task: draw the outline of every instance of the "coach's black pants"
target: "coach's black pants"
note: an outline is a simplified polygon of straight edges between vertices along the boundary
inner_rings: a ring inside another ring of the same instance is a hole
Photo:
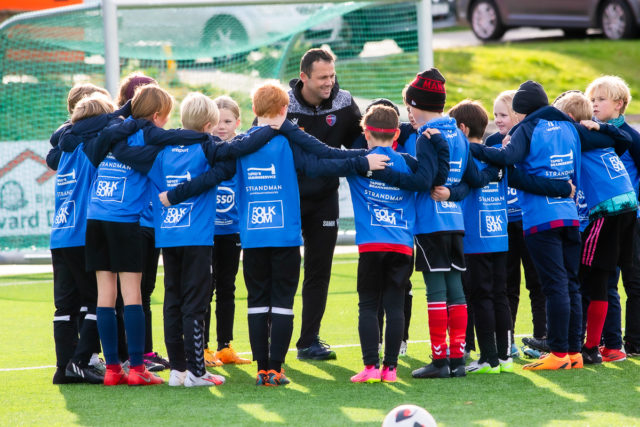
[[[85,272],[85,247],[70,247],[51,250],[54,276],[54,296],[55,312],[53,322],[54,341],[58,368],[64,369],[70,360],[84,364],[88,363],[99,339],[96,320],[97,286],[95,272]],[[81,307],[86,307],[87,309],[84,319],[79,325],[79,319]]]
[[[326,306],[334,250],[337,239],[339,210],[338,195],[337,190],[326,198],[317,200],[301,199],[301,217],[302,233],[304,241],[304,276],[302,292],[302,314],[301,335],[296,344],[297,348],[305,348],[310,346],[318,336],[322,319]]]
[[[201,376],[205,374],[204,353],[204,321],[211,286],[212,256],[212,246],[186,246],[188,247],[162,248],[165,276],[164,320],[165,342],[172,369],[183,371],[187,369],[197,376]]]
[[[357,287],[359,298],[359,317],[358,326],[364,365],[374,365],[379,363],[378,346],[381,331],[378,324],[378,308],[381,304],[385,312],[387,323],[385,331],[384,364],[391,366],[396,366],[401,342],[403,337],[404,321],[404,302],[406,286],[413,269],[412,256],[393,252],[366,252],[360,254],[358,266]]]
[[[253,359],[261,363],[271,361],[284,362],[291,339],[293,327],[293,303],[298,284],[300,271],[300,247],[273,247],[244,249],[243,266],[244,277],[247,291],[249,337],[252,351]]]
[[[481,361],[490,363],[493,367],[498,365],[498,358],[507,359],[511,341],[512,321],[506,290],[506,268],[507,252],[497,252],[495,253],[475,254],[465,255],[467,270],[464,274],[469,293],[468,303],[472,308],[476,333],[481,355]]]
[[[233,332],[235,309],[235,279],[238,271],[241,248],[239,234],[230,234],[228,235],[218,235],[214,236],[212,285],[205,321],[205,347],[208,347],[210,336],[211,310],[211,303],[214,291],[216,295],[216,308],[215,306],[217,341],[219,349],[233,340]]]
[[[512,324],[515,325],[519,302],[521,283],[521,262],[524,269],[525,285],[530,297],[533,327],[533,337],[540,339],[547,336],[546,314],[546,301],[538,275],[534,264],[530,256],[524,240],[522,221],[508,222],[508,230],[509,248],[507,262],[507,293],[509,301],[512,319]]]

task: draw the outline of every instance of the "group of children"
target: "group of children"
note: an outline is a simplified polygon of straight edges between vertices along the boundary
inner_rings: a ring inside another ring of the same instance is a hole
[[[351,382],[395,382],[399,354],[405,350],[411,312],[410,277],[414,268],[422,273],[426,285],[432,362],[412,372],[414,378],[444,378],[513,372],[513,357],[518,354],[513,332],[519,297],[521,259],[533,314],[533,336],[523,342],[543,356],[523,369],[576,369],[588,364],[623,360],[617,279],[621,267],[630,310],[637,304],[636,235],[640,134],[627,125],[623,115],[630,98],[629,89],[619,77],[607,76],[595,80],[584,93],[574,90],[563,93],[550,105],[542,85],[529,81],[496,97],[493,111],[498,132],[484,139],[489,115],[479,102],[465,100],[443,114],[446,99],[445,78],[433,67],[417,75],[402,93],[410,122],[400,124],[398,108],[386,99],[373,102],[362,118],[363,137],[349,150],[331,149],[286,119],[290,95],[277,85],[263,84],[252,95],[256,126],[238,135],[240,113],[237,103],[225,96],[213,100],[200,93],[187,94],[180,107],[182,129],[163,130],[175,101],[149,77],[136,73],[123,81],[117,108],[104,90],[89,84],[74,86],[67,101],[71,117],[53,134],[47,164],[57,171],[55,216],[51,236],[55,298],[54,334],[57,362],[54,384],[74,382],[150,385],[164,382],[150,371],[170,368],[169,386],[208,386],[224,384],[224,377],[207,372],[206,366],[252,362],[239,356],[231,346],[235,309],[234,294],[241,250],[247,292],[249,339],[257,370],[256,385],[277,386],[289,383],[283,367],[293,331],[293,303],[299,280],[301,233],[298,176],[346,176],[351,190],[359,255],[357,274],[358,324],[364,367]],[[160,249],[165,270],[163,320],[168,361],[152,350],[150,305]],[[209,350],[211,302],[215,291],[217,351]],[[626,353],[636,354],[640,341],[627,317]],[[466,364],[470,349],[474,349],[477,336],[480,359]],[[383,360],[379,358],[383,316],[386,320]],[[106,366],[102,370],[97,355],[102,348]]]

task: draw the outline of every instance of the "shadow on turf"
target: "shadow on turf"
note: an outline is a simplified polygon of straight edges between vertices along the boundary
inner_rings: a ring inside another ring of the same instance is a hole
[[[229,380],[226,385],[212,389],[159,386],[137,388],[124,386],[114,387],[71,385],[56,387],[66,402],[66,408],[76,416],[75,422],[82,425],[147,424],[200,424],[255,425],[267,423],[286,425],[348,425],[360,421],[373,423],[377,416],[402,403],[412,403],[425,407],[441,422],[450,425],[487,421],[509,425],[522,424],[533,426],[564,423],[606,424],[606,419],[592,419],[613,413],[625,416],[631,425],[640,417],[640,410],[633,397],[638,395],[637,378],[630,378],[629,370],[638,367],[638,360],[585,368],[578,372],[522,371],[520,367],[532,359],[516,359],[516,373],[491,376],[472,376],[456,379],[429,379],[419,380],[411,378],[411,370],[427,364],[431,359],[407,356],[401,359],[398,374],[399,382],[392,384],[351,384],[349,378],[356,372],[332,362],[293,363],[284,367],[293,384],[289,387],[268,388],[254,386],[253,368],[231,365],[209,371],[225,374]]]

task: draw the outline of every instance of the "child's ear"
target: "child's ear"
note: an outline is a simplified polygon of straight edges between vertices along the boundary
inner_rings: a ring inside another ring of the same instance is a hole
[[[393,141],[399,140],[398,139],[399,137],[401,132],[399,128],[395,130],[395,135],[394,133]]]
[[[288,105],[284,105],[281,110],[280,113],[280,115],[286,115],[288,109]]]
[[[215,126],[212,122],[208,121],[208,123],[207,121],[203,127],[203,128],[202,132],[205,133],[211,134],[212,133]]]
[[[458,123],[458,126],[459,128],[463,133],[467,138],[468,136],[470,131],[468,127],[463,123]]]

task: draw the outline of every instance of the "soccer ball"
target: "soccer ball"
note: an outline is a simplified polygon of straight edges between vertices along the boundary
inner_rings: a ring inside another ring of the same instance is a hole
[[[391,410],[386,416],[382,424],[382,427],[402,426],[413,427],[436,427],[437,425],[435,420],[431,414],[423,408],[415,405],[405,404],[407,405],[401,405]]]

